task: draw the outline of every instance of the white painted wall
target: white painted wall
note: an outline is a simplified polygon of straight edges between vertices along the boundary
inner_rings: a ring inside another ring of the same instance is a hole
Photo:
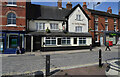
[[[47,28],[47,26],[50,30],[50,23],[57,23],[59,28],[59,31],[62,31],[63,28],[62,25],[63,21],[50,21],[46,20],[48,21],[40,20],[32,20],[30,21],[29,22],[29,30],[31,31],[35,31],[36,29],[36,22],[43,23],[45,23],[45,31]],[[67,24],[63,25],[66,29],[66,25]]]
[[[71,13],[70,17],[69,15],[68,25],[69,29],[68,27],[70,33],[71,32],[75,32],[75,26],[82,26],[82,32],[85,32],[83,33],[88,32],[88,18],[87,18],[79,7],[77,7],[73,13]],[[82,20],[84,21],[80,21],[76,20],[76,15],[79,14],[81,15],[81,20]],[[77,25],[73,23],[86,24],[84,25]]]

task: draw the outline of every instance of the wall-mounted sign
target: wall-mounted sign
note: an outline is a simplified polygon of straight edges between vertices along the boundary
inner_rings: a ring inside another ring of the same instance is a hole
[[[85,25],[87,24],[81,23],[71,23],[74,25]]]
[[[118,34],[112,33],[111,33],[108,35],[115,36]]]

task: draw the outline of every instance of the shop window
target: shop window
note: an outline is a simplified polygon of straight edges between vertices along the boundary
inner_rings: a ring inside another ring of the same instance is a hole
[[[77,44],[77,38],[74,38],[74,44]]]
[[[36,29],[39,30],[45,30],[45,23],[40,23],[36,22]]]
[[[57,23],[50,23],[50,29],[53,30],[59,30],[58,25]]]
[[[13,24],[11,25],[16,25],[16,15],[13,13],[8,13],[7,18],[7,24],[9,25]]]
[[[79,44],[81,45],[85,45],[86,43],[86,38],[79,38]]]
[[[76,26],[75,29],[76,32],[82,32],[82,26]]]
[[[62,43],[61,41],[62,45],[69,45],[70,43],[70,37],[64,37],[61,39]]]
[[[45,45],[56,45],[56,38],[54,37],[46,37],[45,41]]]

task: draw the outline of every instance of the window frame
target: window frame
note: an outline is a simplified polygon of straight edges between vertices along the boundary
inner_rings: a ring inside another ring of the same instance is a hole
[[[95,31],[98,31],[98,22],[95,22]],[[97,25],[96,25],[97,24]],[[97,27],[96,27],[97,26]]]
[[[38,22],[34,23],[36,24],[36,29],[37,31],[41,30],[45,30],[45,23]]]
[[[79,37],[79,45],[86,45],[87,42],[85,41],[87,41],[86,38],[87,37]],[[80,44],[80,42],[81,42],[81,43]],[[84,44],[84,42],[85,42],[85,43]]]
[[[99,16],[95,15],[95,21],[98,21],[98,17]]]
[[[69,45],[71,44],[71,38],[69,37],[62,37],[61,40],[61,45]],[[65,43],[63,44],[63,40]],[[68,43],[68,41],[69,41],[69,42]]]
[[[105,22],[108,22],[108,18],[106,16],[105,18]],[[106,19],[107,19],[107,20],[106,21]]]
[[[79,14],[76,15],[76,20],[80,21],[81,19],[81,15]]]
[[[114,29],[115,33],[117,31],[116,27],[117,29],[117,24],[114,24]]]
[[[7,14],[7,26],[16,26],[16,14],[11,12]],[[10,14],[12,15],[9,15]]]
[[[59,30],[59,28],[58,23],[50,23],[50,30]]]
[[[56,45],[57,39],[56,41],[56,37],[45,37],[45,44],[47,46],[52,45]],[[50,43],[51,44],[46,44],[47,42],[46,41],[49,41]],[[55,44],[53,44],[53,41],[55,41]],[[49,38],[49,39],[48,40],[48,38]]]
[[[8,6],[17,6],[17,1],[15,0],[8,0],[7,5]]]
[[[106,22],[105,27],[105,31],[108,31],[108,24]],[[106,28],[107,25],[107,30]]]
[[[82,32],[82,26],[75,26],[75,32]]]

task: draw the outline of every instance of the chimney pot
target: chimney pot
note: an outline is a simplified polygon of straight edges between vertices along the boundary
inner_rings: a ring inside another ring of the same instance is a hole
[[[86,2],[83,2],[83,9],[86,9],[87,7]]]
[[[67,2],[66,7],[68,9],[72,9],[72,5],[71,2]]]
[[[58,0],[57,5],[58,3],[58,8],[62,8],[62,0]]]
[[[112,10],[110,6],[107,11],[108,13],[112,13]]]

